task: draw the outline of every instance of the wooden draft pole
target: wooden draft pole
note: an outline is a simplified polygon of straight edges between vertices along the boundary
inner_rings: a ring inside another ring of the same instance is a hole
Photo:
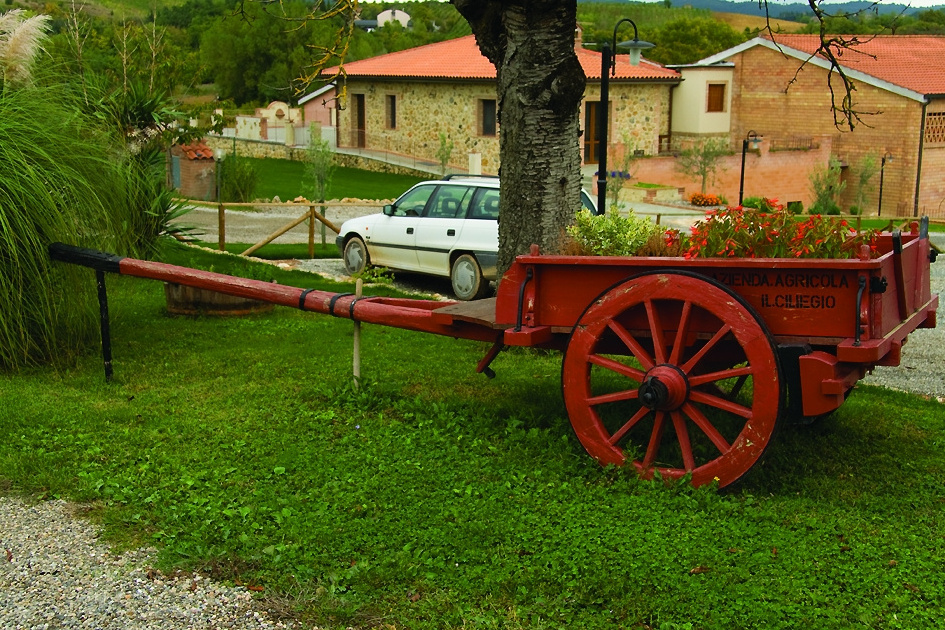
[[[360,368],[361,330],[360,321],[354,319],[353,326],[353,381],[355,390],[359,389],[361,372]],[[360,277],[356,281],[355,298],[359,300],[362,296],[363,281]]]

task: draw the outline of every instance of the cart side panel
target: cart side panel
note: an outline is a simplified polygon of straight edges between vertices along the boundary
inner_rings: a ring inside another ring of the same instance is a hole
[[[880,265],[877,261],[842,260],[730,259],[634,258],[541,256],[523,256],[518,259],[506,278],[515,280],[501,282],[497,302],[497,321],[516,324],[519,296],[523,293],[532,297],[522,307],[531,326],[572,327],[585,308],[607,289],[637,274],[662,270],[679,269],[706,276],[727,286],[746,299],[759,314],[776,337],[823,337],[835,339],[854,337],[858,321],[857,297],[860,277],[878,272]],[[529,267],[533,274],[526,291],[520,292],[518,285]]]
[[[872,293],[870,303],[869,335],[873,338],[881,338],[888,335],[915,312],[928,304],[932,297],[930,287],[930,245],[928,239],[915,238],[910,235],[903,235],[904,243],[899,263],[891,245],[891,237],[884,234],[879,243],[880,249],[888,252],[879,259],[881,266],[878,277],[885,281],[885,291]]]

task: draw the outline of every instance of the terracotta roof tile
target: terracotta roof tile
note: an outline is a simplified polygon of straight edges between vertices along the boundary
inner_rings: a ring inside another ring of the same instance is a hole
[[[353,78],[456,79],[464,80],[494,80],[496,76],[495,68],[481,53],[473,35],[418,47],[345,64],[346,75]],[[630,66],[628,55],[619,55],[615,79],[658,80],[679,81],[680,75],[676,71],[644,59],[639,66]],[[600,81],[601,68],[600,53],[579,47],[577,51],[579,61],[588,79],[592,81]],[[323,74],[334,74],[337,68],[324,70]]]
[[[871,38],[863,37],[853,50],[844,51],[839,60],[842,66],[858,71],[900,87],[922,94],[945,94],[945,36],[882,35]],[[811,55],[819,46],[819,35],[779,35],[775,36],[774,41],[783,47],[788,47]]]
[[[179,145],[180,148],[184,156],[191,160],[210,159],[214,159],[213,151],[202,141],[192,143]]]

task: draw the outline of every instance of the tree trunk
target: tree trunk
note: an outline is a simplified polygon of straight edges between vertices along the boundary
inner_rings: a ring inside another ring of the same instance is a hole
[[[501,187],[498,270],[500,275],[510,266],[515,256],[527,252],[531,244],[538,244],[543,253],[554,253],[559,250],[566,227],[580,208],[581,168],[579,111],[586,80],[574,50],[577,0],[451,0],[457,9],[469,22],[481,51],[496,67],[500,144],[500,169]]]

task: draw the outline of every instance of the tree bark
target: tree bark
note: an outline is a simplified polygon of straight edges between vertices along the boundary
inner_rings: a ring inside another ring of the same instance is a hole
[[[574,50],[577,0],[451,0],[455,7],[469,22],[481,51],[496,66],[500,146],[500,210],[498,271],[501,276],[517,255],[528,252],[530,245],[537,244],[543,253],[555,253],[560,249],[565,230],[580,208],[581,168],[579,111],[586,80]]]

